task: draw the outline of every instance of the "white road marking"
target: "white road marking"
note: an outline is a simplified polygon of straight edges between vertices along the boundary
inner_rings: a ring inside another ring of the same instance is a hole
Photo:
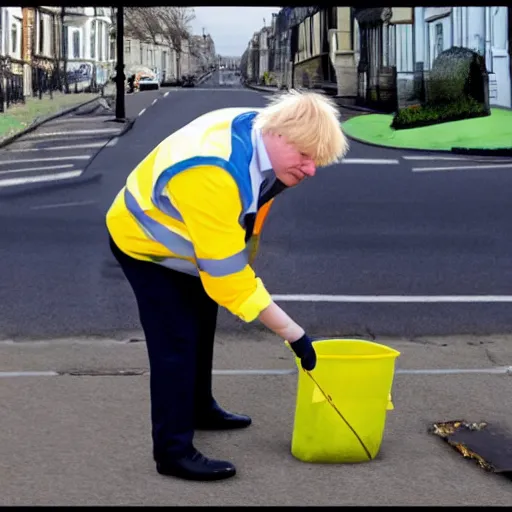
[[[71,207],[82,206],[91,205],[96,203],[97,202],[92,200],[90,201],[73,202],[67,203],[53,204],[34,206],[30,207],[31,210],[36,210],[49,209],[67,207]]]
[[[2,371],[0,373],[0,377],[31,377],[52,376],[58,376],[59,374],[54,371]]]
[[[36,138],[49,137],[64,135],[71,137],[75,135],[89,135],[103,133],[118,133],[120,130],[116,128],[100,128],[102,129],[78,130],[74,130],[59,132],[51,132],[29,135],[24,138],[24,140]]]
[[[101,142],[84,144],[74,144],[63,146],[58,146],[42,148],[37,148],[15,149],[8,149],[5,153],[17,152],[21,153],[26,152],[49,151],[59,151],[77,149],[79,148],[86,149],[100,148],[104,146],[106,141]]]
[[[139,113],[138,116],[141,116],[146,110],[146,108],[142,109]]]
[[[237,87],[226,87],[222,88],[210,87],[201,87],[195,86],[197,87],[183,88],[179,87],[174,90],[177,90],[189,92],[202,92],[207,91],[232,92],[255,93],[267,92],[267,91],[260,91],[256,90]],[[268,94],[273,94],[274,91],[269,90]]]
[[[403,369],[397,368],[394,374],[401,375],[449,375],[472,374],[512,374],[512,366],[504,366],[502,367],[474,368],[467,369],[463,368],[429,369]],[[211,374],[216,375],[243,376],[290,375],[296,375],[297,369],[228,369],[218,370],[214,369]],[[69,376],[69,375],[50,370],[48,371],[0,371],[0,378],[24,377]],[[137,377],[150,375],[149,371],[136,375]]]
[[[152,101],[152,105],[154,105],[158,100],[159,99],[155,99]]]
[[[406,155],[401,157],[406,160],[471,160],[471,157],[457,156],[440,156],[410,155]]]
[[[60,169],[73,167],[73,164],[61,164],[63,165],[51,166],[46,166],[34,167],[18,169],[13,169],[4,171],[0,171],[0,175],[13,173],[26,172],[35,171]]]
[[[43,158],[27,159],[21,159],[4,161],[0,161],[0,165],[13,165],[19,163],[42,162],[52,161],[73,160],[86,160],[90,159],[90,155],[82,155],[78,156],[58,157]]]
[[[506,367],[475,368],[467,369],[397,369],[396,372],[398,374],[411,374],[415,375],[426,374],[432,375],[465,374],[512,374],[512,366],[508,366]]]
[[[390,164],[394,165],[399,164],[399,159],[376,159],[354,158],[344,158],[341,163],[344,164]]]
[[[512,302],[512,295],[407,295],[324,295],[276,294],[271,296],[275,301],[290,302],[324,302],[347,303],[445,303],[449,302],[454,303],[505,303]]]
[[[463,170],[480,169],[503,169],[512,168],[512,162],[507,164],[501,164],[479,165],[460,166],[442,167],[424,167],[412,168],[412,172],[420,172],[443,171]]]
[[[80,176],[82,172],[80,169],[76,171],[72,171],[60,173],[56,173],[52,174],[21,178],[15,178],[3,180],[0,180],[0,187],[4,187],[17,185],[31,183],[35,183],[52,181],[56,181],[64,179],[69,179],[75,177]]]
[[[116,138],[111,139],[106,146],[107,147],[112,147],[116,145],[119,139],[119,137],[114,137]]]
[[[467,369],[461,368],[433,369],[424,368],[420,369],[401,369],[397,368],[395,371],[396,374],[421,374],[428,375],[457,374],[507,374],[512,373],[512,366],[504,366],[502,367],[474,368]],[[297,373],[297,369],[224,369],[222,370],[214,370],[211,372],[215,375],[292,375]],[[149,370],[146,374],[150,374]]]
[[[166,93],[165,91],[165,94],[163,96],[164,98],[168,96],[169,92],[168,90]]]

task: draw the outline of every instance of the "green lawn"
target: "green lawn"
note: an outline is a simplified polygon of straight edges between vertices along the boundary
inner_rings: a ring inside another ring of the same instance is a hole
[[[472,148],[473,149],[512,148],[512,111],[498,108],[492,108],[490,116],[445,123],[418,128],[401,130],[395,130],[390,127],[393,116],[384,114],[368,114],[355,117],[342,124],[344,132],[348,135],[366,142],[384,146],[430,150],[450,150],[454,147]]]
[[[27,96],[25,104],[16,104],[9,107],[4,113],[0,113],[0,139],[11,136],[27,127],[38,118],[42,118],[87,101],[99,95],[97,94],[89,93],[69,94],[55,93],[52,100],[47,93],[42,99]]]

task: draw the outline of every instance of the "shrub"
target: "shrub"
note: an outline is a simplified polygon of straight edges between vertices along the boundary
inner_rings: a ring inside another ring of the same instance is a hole
[[[449,103],[434,105],[430,104],[423,106],[413,106],[402,109],[395,114],[391,126],[395,130],[414,128],[436,124],[440,123],[460,120],[488,115],[484,105],[469,97],[465,97]]]
[[[484,58],[468,48],[453,47],[441,53],[435,60],[432,68],[424,82],[425,87],[426,103],[421,106],[408,107],[400,110],[394,116],[391,127],[395,129],[405,129],[470,118],[490,115],[488,96],[488,88],[486,87],[487,75]]]

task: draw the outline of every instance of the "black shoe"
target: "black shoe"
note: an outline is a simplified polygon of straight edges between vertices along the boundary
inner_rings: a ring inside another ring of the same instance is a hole
[[[212,481],[230,478],[236,474],[235,466],[229,462],[225,461],[209,459],[205,457],[195,449],[193,453],[174,460],[163,460],[157,461],[156,466],[158,473],[167,476],[172,476],[188,480],[201,481]]]
[[[236,414],[224,410],[215,403],[212,408],[195,419],[195,428],[198,430],[225,430],[245,428],[251,425],[252,421],[249,416]]]

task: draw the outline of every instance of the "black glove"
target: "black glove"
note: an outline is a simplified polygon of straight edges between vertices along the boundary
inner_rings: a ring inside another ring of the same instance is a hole
[[[296,355],[301,361],[302,368],[309,371],[313,370],[315,368],[317,359],[316,354],[312,342],[313,340],[305,334],[296,341],[290,342],[290,346],[293,351]]]

